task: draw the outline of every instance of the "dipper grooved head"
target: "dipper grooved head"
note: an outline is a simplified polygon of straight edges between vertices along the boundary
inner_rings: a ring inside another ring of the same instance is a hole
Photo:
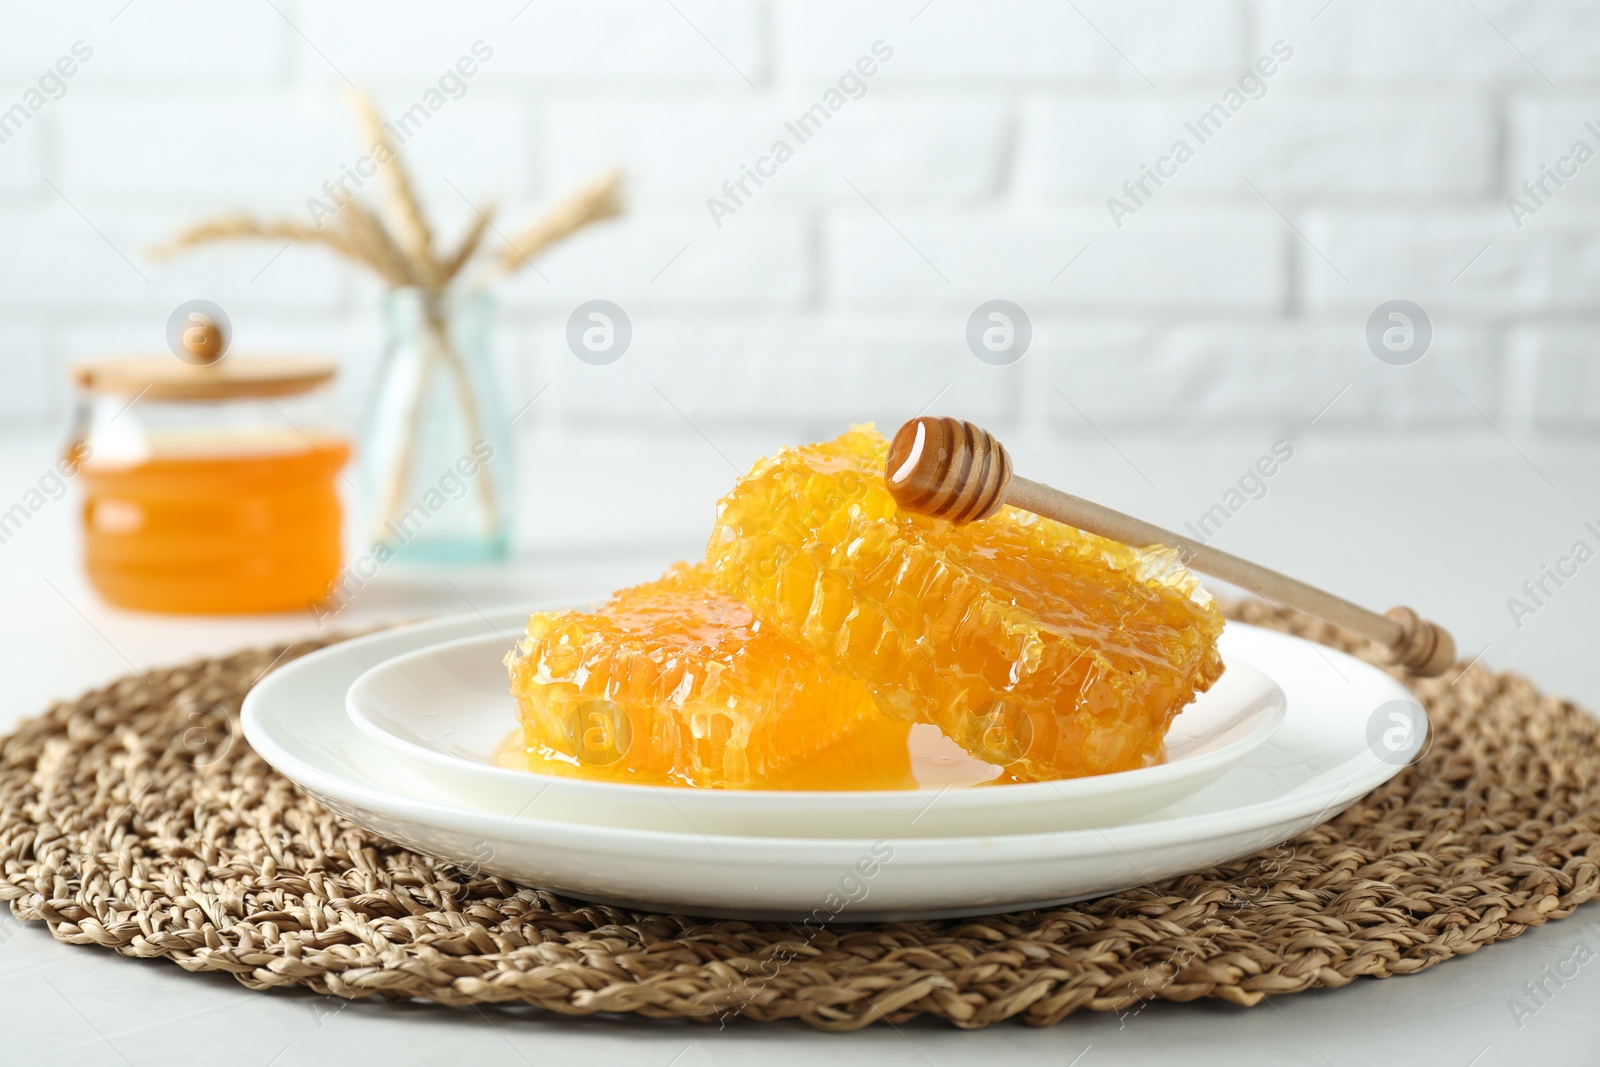
[[[1012,474],[1010,458],[1003,446],[991,434],[971,423],[951,418],[919,417],[904,424],[891,441],[884,474],[890,493],[902,509],[957,523],[971,522],[992,515],[1003,504],[1005,491]]]

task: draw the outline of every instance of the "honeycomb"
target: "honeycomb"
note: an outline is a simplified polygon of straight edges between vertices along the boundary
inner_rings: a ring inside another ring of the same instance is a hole
[[[786,450],[759,462],[721,502],[707,557],[718,586],[768,625],[869,687],[880,708],[894,719],[934,724],[974,756],[1005,768],[1002,781],[1030,781],[1113,772],[1161,762],[1164,736],[1174,716],[1223,672],[1216,645],[1224,620],[1208,596],[1169,548],[1134,549],[1007,506],[990,518],[961,526],[900,512],[882,481],[888,443],[870,427],[857,427],[833,441]]]
[[[811,651],[758,622],[747,608],[716,589],[707,566],[678,564],[659,580],[622,590],[596,611],[539,613],[530,616],[526,637],[506,659],[529,767],[547,770],[562,766],[583,777],[651,784],[733,788],[912,788],[904,732],[895,737],[863,683],[831,671]],[[878,785],[851,785],[864,776]]]

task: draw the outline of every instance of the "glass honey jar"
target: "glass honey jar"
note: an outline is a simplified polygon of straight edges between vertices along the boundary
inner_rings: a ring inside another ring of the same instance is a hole
[[[69,449],[84,487],[82,518],[84,559],[90,583],[105,600],[120,607],[156,612],[222,614],[304,610],[325,598],[341,564],[342,507],[337,487],[351,447],[336,418],[332,361],[286,356],[220,356],[221,345],[202,328],[184,337],[196,363],[169,355],[107,359],[76,365],[70,370],[78,395],[77,417]]]

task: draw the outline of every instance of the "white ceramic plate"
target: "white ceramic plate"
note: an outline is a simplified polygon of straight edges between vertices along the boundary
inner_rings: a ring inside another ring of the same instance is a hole
[[[1291,637],[1230,623],[1222,639],[1225,658],[1258,663],[1287,693],[1288,714],[1277,734],[1217,782],[1159,812],[1119,826],[1053,833],[943,838],[788,838],[671,833],[564,823],[466,804],[357,731],[343,711],[344,694],[358,675],[385,660],[432,644],[493,631],[518,632],[529,609],[446,618],[348,641],[278,668],[249,693],[243,708],[244,735],[267,761],[334,811],[409,848],[519,882],[591,900],[699,915],[849,921],[984,914],[1093,897],[1237,858],[1293,836],[1330,817],[1390,777],[1422,747],[1426,729],[1415,730],[1380,757],[1368,742],[1369,727],[1416,701],[1384,673],[1347,656]]]
[[[1270,737],[1284,719],[1284,692],[1264,674],[1235,657],[1219,682],[1176,717],[1167,738],[1169,759],[1161,765],[1113,774],[1043,783],[970,787],[992,779],[999,769],[969,756],[933,727],[915,727],[910,747],[920,790],[834,791],[775,791],[669,788],[579,779],[498,767],[492,762],[495,748],[517,724],[504,658],[508,650],[502,636],[491,634],[426,647],[381,663],[361,675],[349,689],[344,704],[359,730],[403,757],[447,792],[478,805],[513,806],[534,817],[637,829],[767,836],[943,836],[1039,832],[1114,825],[1158,809],[1208,785]]]

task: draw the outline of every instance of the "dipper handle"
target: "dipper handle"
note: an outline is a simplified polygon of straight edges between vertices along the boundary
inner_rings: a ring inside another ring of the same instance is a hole
[[[903,509],[958,523],[981,520],[1007,504],[1131,546],[1166,545],[1176,549],[1186,566],[1250,590],[1267,600],[1305,612],[1369,638],[1381,647],[1387,660],[1418,676],[1437,676],[1455,663],[1455,644],[1447,630],[1402,606],[1381,615],[1286,575],[1087,500],[1013,474],[1010,460],[1003,446],[991,434],[966,421],[947,418],[919,417],[903,425],[891,443],[885,473],[888,489]]]

